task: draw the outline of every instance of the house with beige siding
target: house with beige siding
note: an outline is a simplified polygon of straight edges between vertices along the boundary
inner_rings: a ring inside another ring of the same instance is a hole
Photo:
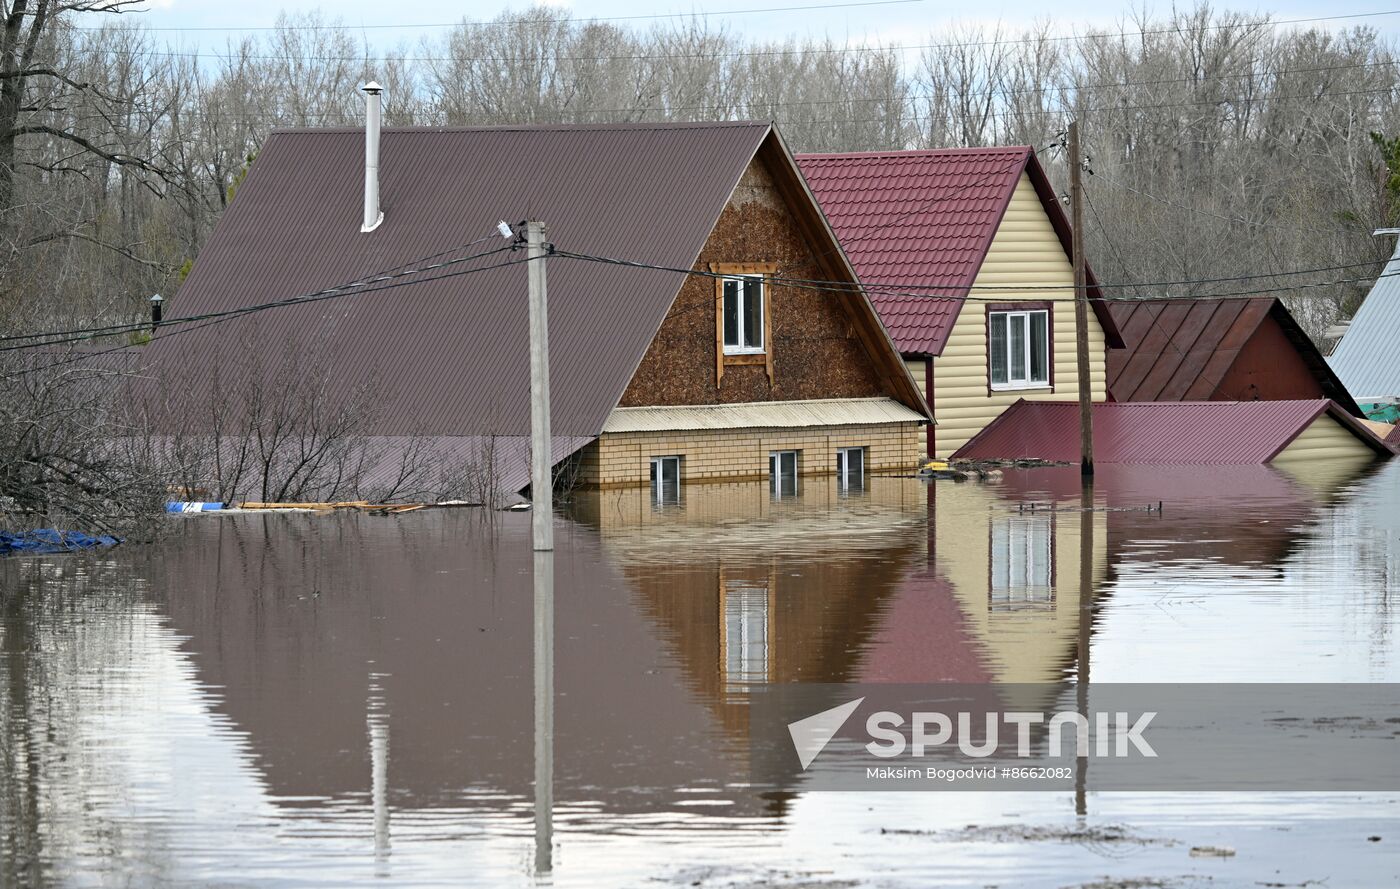
[[[1075,396],[1078,392],[1069,222],[1031,147],[993,148],[799,155],[798,163],[915,379],[919,381],[936,420],[926,435],[925,450],[929,457],[950,455],[1018,400],[1052,400]],[[1093,309],[1089,330],[1091,389],[1094,401],[1106,401],[1106,350],[1123,344],[1090,271],[1089,295]]]
[[[358,432],[384,440],[382,463],[368,474],[394,477],[408,448],[431,451],[447,469],[486,475],[501,492],[519,492],[528,482],[529,417],[526,266],[519,234],[497,235],[497,220],[540,219],[547,227],[553,463],[585,485],[649,487],[658,500],[675,499],[684,483],[768,478],[777,497],[795,492],[803,476],[826,475],[858,488],[867,474],[913,471],[919,463],[928,408],[775,127],[768,122],[380,129],[372,112],[365,128],[274,130],[170,307],[150,351],[156,370],[179,370],[194,401],[208,398],[214,374],[188,370],[219,367],[224,388],[277,362],[249,361],[243,343],[258,342],[260,356],[295,349],[319,355],[328,407],[373,393],[379,409],[367,414]],[[181,319],[208,313],[235,313],[215,328],[186,325]],[[323,295],[242,316],[246,309],[300,294]],[[277,391],[277,381],[268,378],[259,391]]]

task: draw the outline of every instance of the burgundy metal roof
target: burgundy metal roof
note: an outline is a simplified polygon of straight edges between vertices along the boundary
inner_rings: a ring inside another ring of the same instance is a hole
[[[167,320],[262,303],[333,287],[389,268],[412,268],[434,255],[492,234],[480,245],[438,258],[465,256],[506,244],[493,233],[498,220],[542,219],[560,248],[690,268],[748,163],[772,130],[768,123],[732,123],[483,128],[385,128],[381,136],[381,202],[385,220],[373,233],[361,233],[365,138],[361,129],[280,130],[270,136],[181,289],[166,305]],[[251,359],[281,353],[289,339],[330,355],[332,398],[371,383],[383,407],[370,434],[457,437],[529,434],[526,270],[524,264],[451,278],[440,275],[524,257],[518,250],[416,277],[412,286],[271,310],[210,326],[167,327],[150,349],[153,360],[178,367],[221,366],[227,376],[247,371]],[[623,392],[684,279],[673,273],[559,259],[549,261],[553,433],[572,442],[596,436]]]
[[[1096,403],[1092,406],[1095,462],[1110,463],[1177,465],[1260,464],[1269,462],[1322,413],[1329,413],[1372,449],[1386,456],[1397,451],[1366,430],[1357,420],[1329,399],[1285,401]],[[1079,458],[1078,403],[1018,400],[952,456],[961,459],[1038,459],[1077,462]]]
[[[872,299],[898,348],[907,355],[940,355],[957,314],[978,273],[1023,171],[1028,174],[1068,254],[1070,250],[1070,225],[1031,147],[1010,147],[798,155],[799,165],[863,283],[929,289],[929,297],[913,295],[882,296],[872,289]],[[1111,318],[1100,302],[1092,303],[1111,344],[1121,344]],[[1090,272],[1090,296],[1100,295]],[[947,288],[947,297],[938,297],[938,288]]]
[[[1361,411],[1314,344],[1278,298],[1269,296],[1253,297],[1160,299],[1110,302],[1109,306],[1127,347],[1109,350],[1107,361],[1108,387],[1116,401],[1184,401],[1209,399],[1216,392],[1244,346],[1268,318],[1273,317],[1318,382],[1323,392],[1353,415],[1361,416]]]

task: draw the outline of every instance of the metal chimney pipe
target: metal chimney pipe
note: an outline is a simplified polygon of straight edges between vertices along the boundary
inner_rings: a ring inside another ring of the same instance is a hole
[[[366,119],[365,142],[366,146],[364,216],[361,232],[372,232],[383,220],[383,214],[379,206],[379,155],[381,120],[381,95],[384,89],[375,82],[371,81],[361,88],[366,95]]]

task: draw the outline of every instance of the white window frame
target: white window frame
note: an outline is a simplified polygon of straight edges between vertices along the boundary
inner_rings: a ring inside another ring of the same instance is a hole
[[[651,481],[651,496],[654,504],[661,505],[672,502],[678,502],[683,478],[682,473],[683,461],[680,455],[661,455],[651,457],[649,461]],[[676,487],[674,500],[667,500],[666,493],[664,471],[666,464],[673,461],[675,466]]]
[[[852,457],[855,457],[859,474],[859,479],[855,490],[865,490],[867,448],[862,447],[848,447],[838,448],[836,454],[836,462],[838,490],[844,492],[852,490],[851,479]]]
[[[721,326],[720,337],[724,355],[760,355],[766,353],[765,304],[767,296],[763,274],[736,274],[723,276],[721,280],[721,311],[720,316]],[[757,346],[742,346],[746,339],[745,319],[747,314],[744,310],[749,297],[747,285],[755,283],[758,287],[759,309],[758,314],[759,334]],[[736,288],[737,343],[731,345],[725,338],[723,324],[725,315],[724,296],[724,285],[732,281],[740,285]]]
[[[989,583],[989,600],[994,610],[1011,610],[1053,607],[1055,601],[1054,546],[1054,524],[1051,516],[1007,517],[993,519],[990,532]]]
[[[1052,389],[1050,378],[1054,357],[1051,351],[1051,317],[1048,309],[990,310],[987,317],[987,369],[989,385],[993,391],[1012,391],[1032,389]],[[1031,316],[1040,315],[1045,318],[1045,379],[1037,380],[1031,378],[1032,336]],[[993,345],[991,333],[993,319],[998,317],[1005,318],[1006,329],[1004,358],[1007,378],[1006,382],[997,382],[992,379],[992,351]],[[1024,378],[1012,379],[1011,334],[1012,318],[1022,318],[1025,326],[1025,335],[1023,339],[1023,357]]]
[[[769,451],[770,492],[775,499],[783,499],[797,496],[800,486],[801,451],[793,449]],[[784,492],[782,488],[782,463],[784,458],[791,454],[792,464],[792,492]]]
[[[722,666],[729,691],[744,691],[751,685],[768,682],[770,678],[770,594],[768,583],[744,579],[728,579],[721,575],[722,602],[720,620],[723,651]]]

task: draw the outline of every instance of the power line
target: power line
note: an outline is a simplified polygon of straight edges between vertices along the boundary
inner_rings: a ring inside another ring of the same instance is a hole
[[[1230,216],[1179,203],[1125,184],[1105,175],[1101,180],[1111,188],[1138,195],[1160,204],[1195,215],[1206,216],[1251,227],[1327,236],[1334,236],[1337,232],[1310,227],[1286,225],[1250,220],[1243,217]]]
[[[391,270],[366,276],[350,283],[274,301],[161,321],[158,329],[169,330],[164,336],[263,311],[324,300],[370,293],[507,267],[529,261],[516,259],[477,268],[460,269],[431,277],[406,280],[401,278],[438,270],[515,249],[514,243],[490,251],[400,271]],[[962,302],[1005,301],[1005,296],[975,296],[969,291],[980,290],[1026,294],[1072,291],[1074,285],[900,285],[797,278],[774,275],[766,278],[774,285],[820,292],[831,292],[847,295],[863,293],[877,297],[900,297]],[[42,342],[26,342],[0,347],[0,352],[20,351],[86,341],[99,336],[108,336],[150,329],[150,322],[144,322],[0,337],[0,341],[47,339]],[[1334,271],[1384,261],[1374,260],[1365,263],[1281,272],[1184,281],[1125,284],[1099,284],[1099,288],[1139,288],[1189,284],[1225,283]],[[727,277],[722,273],[666,266],[619,258],[557,250],[550,254],[569,259],[715,279]],[[1196,294],[1188,298],[1208,299],[1265,294],[1371,281],[1400,275],[1400,271],[1378,275],[1219,293]],[[1184,298],[1170,295],[1158,297],[1100,295],[1094,301],[1148,301]],[[71,360],[84,360],[139,345],[130,343],[95,353],[85,353]],[[462,248],[457,247],[433,255],[438,257]],[[195,328],[177,327],[195,323]]]
[[[1186,29],[1176,27],[1133,31],[1013,38],[982,41],[863,46],[821,46],[672,54],[630,54],[587,56],[493,56],[471,57],[436,56],[384,56],[401,62],[420,63],[463,61],[505,62],[510,61],[568,61],[585,62],[643,60],[741,58],[794,55],[816,55],[877,54],[959,48],[978,48],[1037,44],[1043,42],[1078,42],[1183,33]],[[272,55],[197,51],[126,49],[103,47],[71,47],[72,51],[175,58],[270,61],[286,61],[285,57]],[[1233,28],[1269,28],[1292,24],[1400,15],[1400,9],[1380,12],[1254,22],[1245,25],[1231,24],[1204,26],[1190,31],[1212,31]],[[367,53],[350,56],[301,56],[298,61],[348,62],[353,63],[380,61]],[[268,27],[261,30],[313,31],[328,30],[357,30],[361,26],[345,25]],[[559,19],[561,23],[596,21],[592,19]],[[496,24],[490,22],[467,23],[484,28]],[[895,2],[921,2],[921,0],[895,0]],[[85,30],[97,32],[102,29],[90,28]],[[147,28],[144,30],[181,30]]]
[[[400,266],[368,275],[351,282],[279,300],[222,311],[168,319],[161,321],[157,329],[164,329],[194,322],[235,317],[265,310],[390,289],[412,283],[426,283],[461,274],[498,268],[516,263],[508,262],[411,281],[403,281],[398,279],[451,267],[514,249],[513,244],[480,253],[405,270]],[[147,330],[153,325],[148,320],[117,325],[5,336],[0,338],[0,342],[43,339],[43,342],[26,342],[16,345],[0,346],[0,352],[46,347],[90,340],[96,336],[108,336]],[[441,256],[464,248],[456,247],[432,256]]]
[[[494,20],[461,20],[454,22],[410,23],[386,23],[298,25],[244,26],[146,26],[142,23],[143,30],[155,32],[249,32],[315,30],[338,30],[353,31],[370,30],[454,28],[461,27],[493,27],[515,24],[530,24],[540,19],[526,18],[501,18]],[[850,2],[757,8],[750,8],[682,13],[657,13],[602,17],[574,18],[562,15],[557,20],[572,23],[594,23],[620,21],[675,19],[688,19],[782,12],[815,11],[831,9],[856,8],[921,3],[925,0],[864,0],[864,2]],[[74,28],[80,31],[103,31],[102,26]]]
[[[1005,302],[1006,296],[973,296],[969,291],[976,290],[1029,294],[1038,293],[1073,292],[1073,285],[882,285],[878,283],[792,278],[768,274],[764,279],[775,285],[815,291],[827,291],[849,295],[864,292],[874,297],[904,297],[948,301]],[[1186,296],[1095,296],[1090,301],[1109,302],[1131,302],[1191,298],[1207,299],[1277,293],[1287,291],[1371,281],[1400,275],[1399,271],[1376,275],[1217,293],[1199,293]],[[734,277],[720,272],[666,266],[619,258],[557,250],[554,255],[565,258],[714,279]],[[1304,274],[1348,267],[1340,266],[1319,269],[1185,281],[1126,284],[1097,284],[1101,288],[1141,288],[1183,284],[1230,282]],[[1352,265],[1371,265],[1384,260],[1374,260]]]
[[[533,23],[539,19],[515,18],[507,19],[409,24],[388,23],[248,26],[150,26],[140,23],[138,29],[154,32],[244,32],[341,30],[346,31],[472,27],[484,28]],[[562,24],[572,24],[638,20],[688,19],[761,13],[866,7],[902,3],[919,3],[923,0],[875,0],[875,2],[858,2],[684,13],[637,14],[626,16],[577,18],[561,16],[549,20]],[[1268,28],[1286,25],[1372,18],[1400,15],[1399,9],[1379,11],[1201,26],[1190,30],[1204,31]],[[907,49],[944,48],[955,46],[982,47],[1038,43],[1044,41],[1064,42],[1087,39],[1086,35],[1047,35],[1042,37],[1030,37],[957,43],[917,45]],[[1098,38],[1117,38],[1179,34],[1185,29],[1177,27],[1133,31],[1107,32],[1089,35]],[[101,32],[108,29],[100,26],[73,28],[78,31]],[[833,49],[838,52],[851,50]]]

